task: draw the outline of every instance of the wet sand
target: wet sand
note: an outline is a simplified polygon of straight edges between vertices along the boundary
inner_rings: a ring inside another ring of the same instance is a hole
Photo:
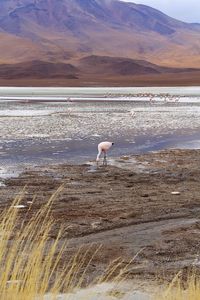
[[[187,270],[194,266],[198,267],[200,261],[198,256],[199,252],[200,216],[200,150],[165,150],[142,155],[127,156],[116,159],[111,159],[109,166],[96,169],[93,163],[85,165],[58,165],[31,167],[18,177],[4,180],[5,186],[0,186],[0,209],[7,207],[13,199],[22,189],[26,184],[27,190],[22,203],[26,207],[19,210],[23,219],[26,214],[28,218],[39,209],[60,185],[64,183],[64,189],[54,202],[52,213],[55,220],[55,225],[50,238],[54,238],[61,225],[64,227],[63,240],[67,239],[69,243],[67,251],[73,253],[83,244],[95,243],[102,246],[100,253],[96,256],[90,269],[91,274],[94,275],[104,268],[109,262],[117,257],[123,257],[126,262],[130,261],[137,252],[141,251],[129,269],[129,278],[153,279],[159,278],[170,280],[179,269]],[[34,195],[37,195],[34,203],[30,205]]]

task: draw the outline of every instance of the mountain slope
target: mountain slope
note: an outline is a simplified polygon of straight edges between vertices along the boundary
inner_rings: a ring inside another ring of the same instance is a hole
[[[0,78],[3,79],[9,79],[9,80],[21,78],[22,79],[40,79],[44,78],[49,79],[57,79],[61,78],[66,79],[74,79],[74,80],[83,78],[108,77],[112,77],[123,76],[127,77],[139,75],[158,75],[176,73],[180,74],[184,72],[193,73],[198,70],[190,68],[186,69],[178,68],[161,67],[157,65],[141,60],[136,60],[118,57],[99,56],[91,55],[83,58],[76,62],[76,66],[66,63],[55,63],[40,61],[32,61],[20,63],[12,64],[0,64]]]
[[[98,56],[93,55],[89,56],[83,58],[79,60],[79,64],[78,64],[81,74],[81,69],[85,74],[96,75],[109,75],[130,76],[152,74],[176,73],[189,72],[195,72],[197,69],[187,68],[178,68],[162,67],[148,62],[143,60],[136,60],[125,58],[118,57]]]
[[[0,0],[0,63],[8,64],[12,63],[32,61],[45,61],[55,63],[59,62],[75,65],[79,64],[81,58],[91,55],[127,58],[145,60],[153,63],[171,67],[188,67],[200,68],[200,24],[189,24],[173,19],[158,11],[147,6],[113,0],[16,0]]]
[[[54,63],[39,61],[33,61],[29,62],[13,64],[1,64],[0,67],[0,78],[9,79],[13,79],[24,78],[22,79],[33,78],[39,79],[42,78],[55,78],[76,79],[77,77],[78,69],[72,65],[70,64],[58,63]]]

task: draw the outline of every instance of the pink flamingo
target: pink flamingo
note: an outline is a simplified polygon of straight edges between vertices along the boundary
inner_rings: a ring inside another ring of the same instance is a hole
[[[104,141],[106,142],[101,142],[98,146],[98,154],[96,159],[97,163],[97,165],[100,159],[101,154],[103,153],[104,155],[103,165],[107,165],[107,152],[112,146],[113,145],[115,144],[112,142]]]

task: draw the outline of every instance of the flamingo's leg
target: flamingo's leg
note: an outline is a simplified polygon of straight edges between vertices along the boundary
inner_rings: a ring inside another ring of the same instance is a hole
[[[107,166],[107,158],[106,151],[104,151],[104,155],[103,166]]]

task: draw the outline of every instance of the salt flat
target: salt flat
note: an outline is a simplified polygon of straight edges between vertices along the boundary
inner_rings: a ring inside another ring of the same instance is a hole
[[[79,163],[95,159],[97,144],[103,140],[112,140],[116,143],[110,155],[115,156],[144,153],[150,151],[173,147],[187,147],[198,148],[200,137],[200,87],[170,88],[6,88],[0,87],[0,154],[1,165],[9,165],[42,164],[67,161]],[[165,93],[173,98],[166,99],[162,98]],[[153,103],[149,100],[151,92],[154,97]],[[16,97],[16,101],[8,101],[9,97]],[[32,101],[32,97],[39,97],[40,101]]]

